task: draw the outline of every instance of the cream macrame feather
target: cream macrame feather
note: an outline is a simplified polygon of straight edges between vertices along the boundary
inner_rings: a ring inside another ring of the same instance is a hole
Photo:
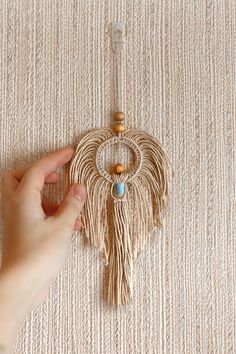
[[[169,180],[168,165],[168,160],[166,155],[158,141],[146,132],[130,129],[118,135],[111,129],[94,129],[82,138],[77,147],[70,169],[70,183],[83,183],[87,190],[87,199],[81,215],[84,228],[83,232],[93,246],[97,247],[103,252],[108,273],[108,285],[107,292],[108,302],[112,304],[125,304],[129,302],[133,293],[132,286],[133,262],[144,246],[152,230],[156,227],[162,226],[162,219],[167,197]],[[121,174],[109,173],[102,167],[102,153],[106,147],[118,143],[123,143],[133,151],[134,161],[129,170]],[[122,197],[118,196],[116,190],[117,184],[125,188]]]

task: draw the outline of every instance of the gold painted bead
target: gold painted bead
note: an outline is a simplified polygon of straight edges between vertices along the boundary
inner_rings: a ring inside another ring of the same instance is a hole
[[[120,174],[124,172],[125,170],[125,166],[122,164],[116,164],[114,167],[114,169],[115,173]]]
[[[124,132],[125,128],[124,124],[122,123],[116,123],[114,126],[114,128],[115,132],[120,133]]]
[[[122,112],[115,112],[114,115],[114,119],[117,121],[123,121],[125,117],[125,114]]]

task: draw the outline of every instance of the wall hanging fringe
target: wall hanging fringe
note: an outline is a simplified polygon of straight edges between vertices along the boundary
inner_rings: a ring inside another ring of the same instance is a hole
[[[126,129],[124,123],[125,114],[122,112],[124,95],[121,84],[124,73],[123,53],[126,40],[124,23],[114,22],[112,26],[112,48],[114,52],[117,94],[117,110],[114,115],[115,125],[111,128],[94,129],[83,137],[77,147],[70,169],[70,182],[75,183],[79,182],[85,184],[87,191],[87,199],[81,215],[84,227],[82,231],[89,240],[91,244],[103,252],[108,273],[108,283],[107,294],[108,302],[114,305],[127,304],[131,299],[133,291],[132,285],[133,269],[133,262],[146,243],[147,239],[154,228],[162,226],[163,212],[166,206],[169,182],[169,166],[168,159],[163,149],[158,141],[146,132],[133,129]],[[106,149],[115,145],[117,149],[122,145],[128,147],[132,152],[133,160],[129,167],[119,161],[114,165],[111,172],[106,170],[103,165],[103,154]]]

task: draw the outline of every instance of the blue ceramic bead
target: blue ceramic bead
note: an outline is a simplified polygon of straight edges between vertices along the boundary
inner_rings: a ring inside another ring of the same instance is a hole
[[[115,185],[115,189],[116,193],[119,198],[123,197],[123,196],[125,192],[125,184],[123,183],[116,183]]]

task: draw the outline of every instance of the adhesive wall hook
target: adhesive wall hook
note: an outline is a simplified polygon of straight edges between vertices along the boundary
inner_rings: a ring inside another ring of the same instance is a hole
[[[122,51],[125,45],[126,41],[126,27],[124,22],[112,22],[111,31],[112,47],[113,51],[118,52]]]

